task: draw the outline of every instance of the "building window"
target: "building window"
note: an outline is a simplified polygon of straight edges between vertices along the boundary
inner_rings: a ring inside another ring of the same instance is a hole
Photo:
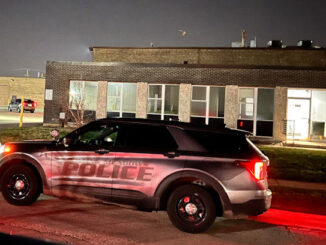
[[[216,124],[225,124],[223,119],[224,115],[225,87],[200,86],[192,86],[191,113],[191,122],[197,124],[208,124],[212,125]]]
[[[326,109],[325,111],[326,103],[326,91],[320,90],[294,89],[288,89],[288,97],[287,130],[287,138],[302,140],[325,141],[326,139]]]
[[[70,81],[69,100],[69,107],[74,110],[81,109],[92,111],[96,111],[97,107],[98,82],[77,81]]]
[[[310,135],[311,139],[316,140],[326,140],[326,109],[325,111],[326,105],[326,91],[312,91],[311,110],[311,130]]]
[[[136,109],[136,96],[137,84],[135,83],[120,83],[110,82],[109,84],[108,82],[107,101],[107,116],[110,117],[129,117],[133,118],[135,117]]]
[[[239,103],[240,107],[239,112],[239,119],[253,119],[254,115],[254,89],[240,89],[239,94]]]
[[[273,136],[273,122],[274,100],[274,89],[254,88],[239,88],[239,111],[238,128],[252,132],[256,136]]]
[[[179,85],[164,85],[150,84],[148,88],[148,103],[147,110],[148,118],[166,120],[178,120],[179,93]]]

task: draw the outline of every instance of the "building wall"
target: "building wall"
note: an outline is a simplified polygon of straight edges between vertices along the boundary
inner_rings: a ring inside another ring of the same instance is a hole
[[[35,100],[40,108],[44,108],[44,98],[45,78],[39,78],[17,77],[0,77],[0,106],[8,106],[9,103],[13,95],[16,95],[18,99],[23,96],[28,99]]]
[[[326,67],[326,49],[311,49],[289,48],[278,49],[266,48],[181,48],[155,48],[122,48],[100,47],[91,48],[94,62],[114,62],[137,63],[149,63],[172,64],[184,64],[185,60],[189,64],[205,64],[224,65],[277,66],[285,66],[316,67]]]
[[[191,85],[213,85],[226,87],[225,114],[224,120],[227,126],[235,128],[238,115],[238,87],[260,87],[275,88],[274,121],[274,140],[283,140],[285,136],[283,132],[283,120],[286,119],[286,92],[287,88],[311,88],[326,89],[326,69],[286,68],[265,67],[261,68],[257,67],[253,68],[246,67],[223,66],[185,65],[147,64],[124,64],[96,62],[47,62],[47,68],[46,89],[53,89],[53,100],[45,100],[44,124],[58,124],[59,113],[67,110],[69,99],[69,85],[71,80],[88,81],[102,81],[104,88],[106,82],[137,82],[137,92],[136,117],[146,118],[147,92],[147,85],[151,83],[180,84],[180,98],[182,102],[179,113],[180,119],[189,122],[191,93]],[[105,116],[105,95],[101,92],[107,89],[103,89],[98,92],[103,95],[98,97],[102,106],[99,106],[96,117],[100,118]]]

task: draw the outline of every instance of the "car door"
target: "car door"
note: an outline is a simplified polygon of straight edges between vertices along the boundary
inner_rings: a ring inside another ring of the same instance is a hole
[[[165,126],[158,126],[134,124],[122,125],[120,131],[116,144],[114,165],[115,171],[112,180],[112,193],[113,201],[133,204],[137,205],[139,204],[143,205],[144,199],[152,197],[157,187],[162,180],[174,172],[182,170],[184,166],[184,158],[179,156],[176,152],[178,147],[176,143]]]
[[[111,194],[112,168],[115,154],[112,150],[118,133],[118,128],[102,122],[102,123],[92,124],[88,127],[82,129],[71,135],[68,135],[58,151],[53,152],[52,157],[52,173],[51,184],[54,195],[65,196],[65,195],[72,196],[81,195],[93,197],[105,200],[110,200]]]

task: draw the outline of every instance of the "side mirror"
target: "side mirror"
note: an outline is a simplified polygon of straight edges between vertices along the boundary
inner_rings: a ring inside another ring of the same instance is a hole
[[[71,139],[69,138],[64,137],[63,139],[63,143],[65,147],[69,147],[70,143],[71,143]]]

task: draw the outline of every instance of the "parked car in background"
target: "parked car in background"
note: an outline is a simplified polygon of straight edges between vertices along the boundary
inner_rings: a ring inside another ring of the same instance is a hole
[[[34,101],[30,99],[24,99],[24,111],[29,111],[33,114],[37,106],[37,102]],[[8,111],[12,111],[21,112],[21,105],[22,107],[21,99],[17,99],[15,100],[11,100],[11,101],[8,107]]]

